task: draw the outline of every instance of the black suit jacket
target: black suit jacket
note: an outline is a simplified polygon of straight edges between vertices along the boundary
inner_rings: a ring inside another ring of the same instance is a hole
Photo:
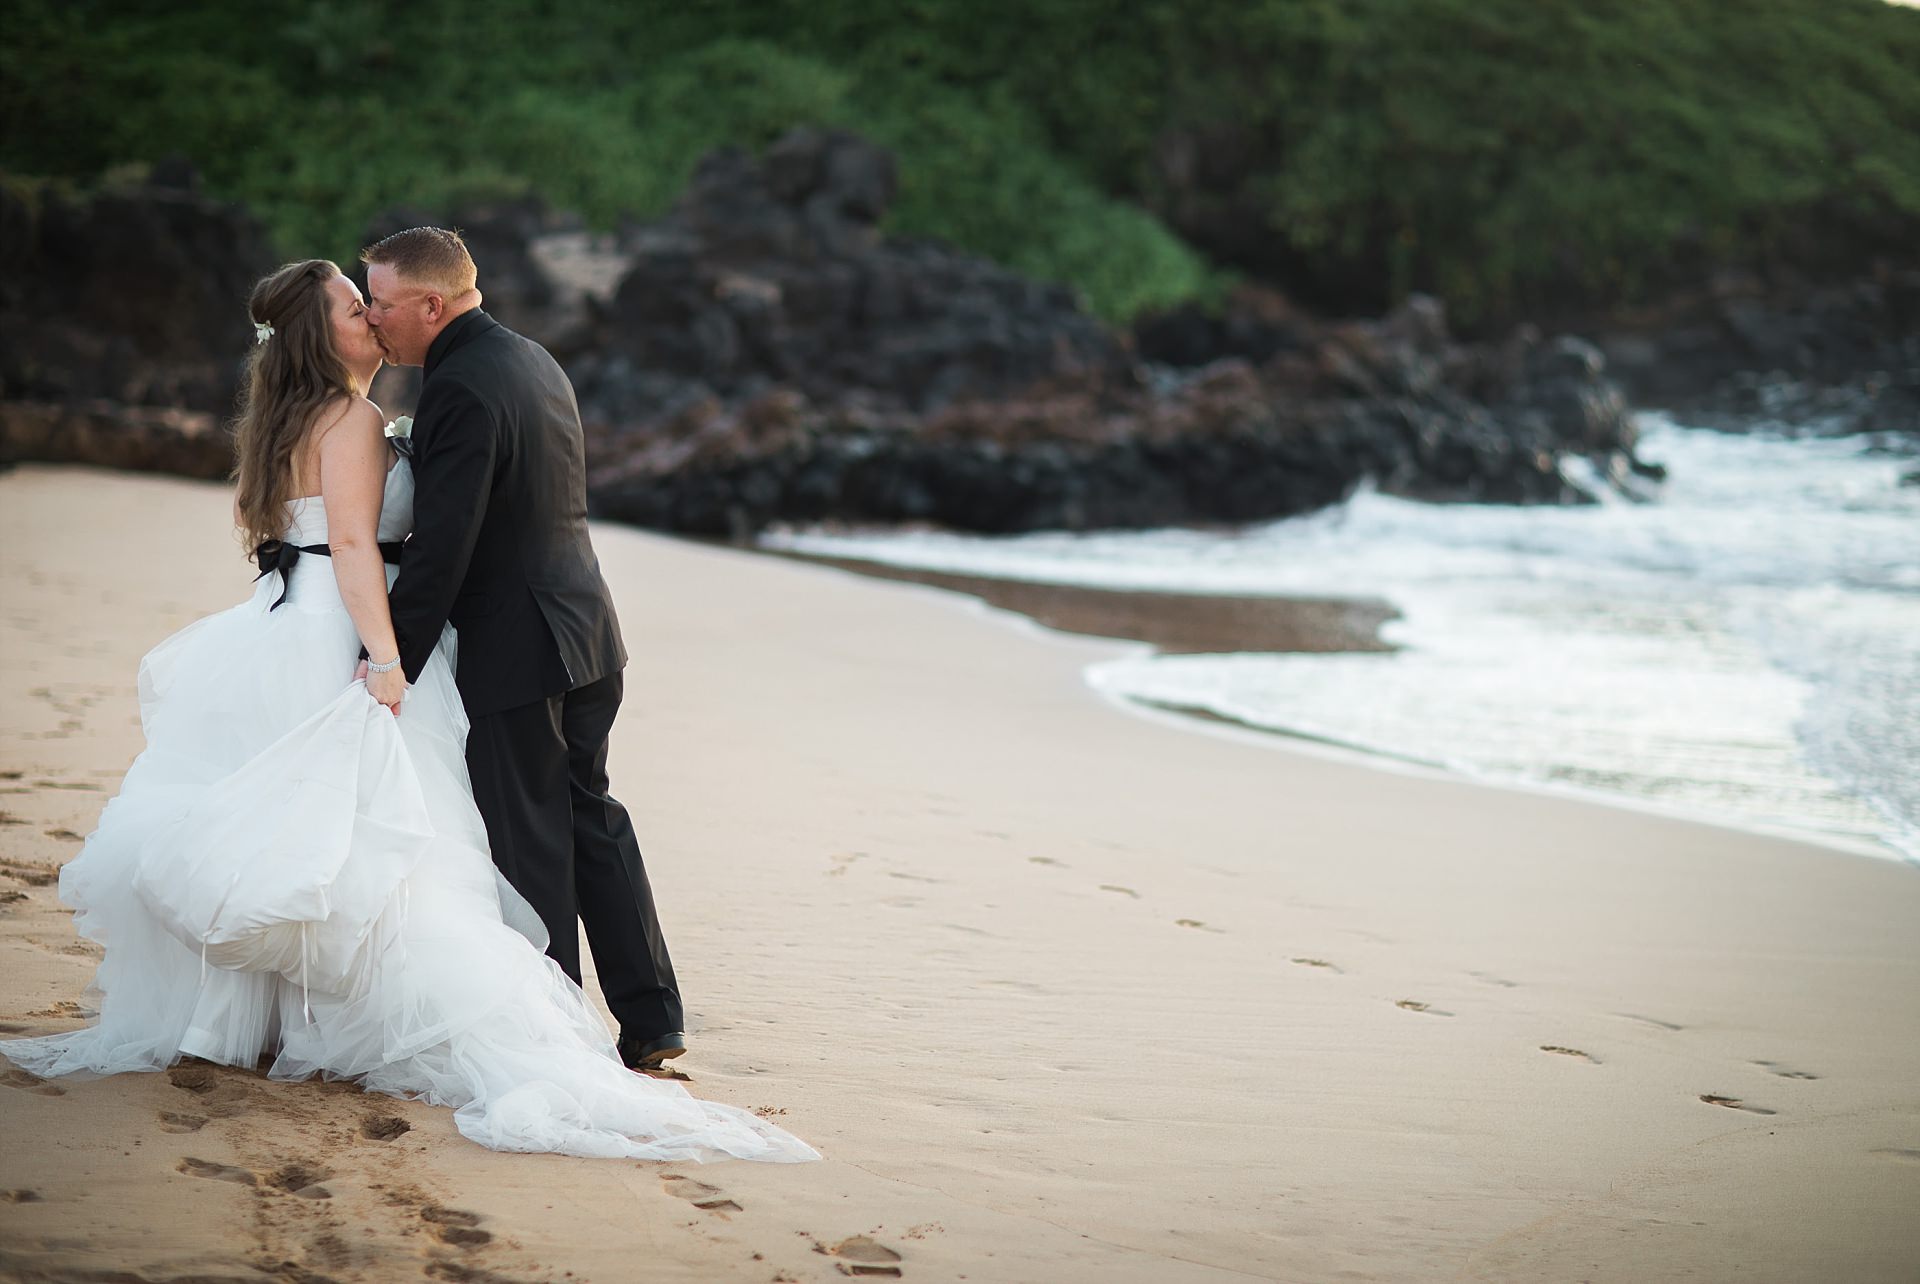
[[[596,681],[620,669],[627,659],[610,595],[588,537],[583,432],[571,383],[546,350],[475,309],[454,320],[430,345],[411,435],[416,486],[414,530],[406,545],[389,599],[406,676],[416,682],[447,621],[458,630],[456,680],[470,717],[516,707]]]

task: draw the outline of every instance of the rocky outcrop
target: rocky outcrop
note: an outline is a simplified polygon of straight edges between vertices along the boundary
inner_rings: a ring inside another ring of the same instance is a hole
[[[895,186],[892,158],[847,134],[797,129],[756,160],[734,150],[710,154],[669,216],[595,239],[533,206],[464,210],[456,217],[481,261],[489,309],[561,353],[589,431],[590,490],[597,513],[659,528],[739,537],[773,521],[931,522],[980,532],[1251,521],[1333,503],[1368,477],[1398,494],[1508,502],[1567,502],[1585,497],[1560,468],[1567,453],[1591,456],[1621,478],[1630,473],[1631,426],[1593,348],[1523,334],[1495,349],[1454,343],[1437,303],[1419,299],[1383,322],[1330,326],[1271,294],[1247,291],[1221,316],[1193,312],[1148,320],[1133,336],[1115,336],[1089,317],[1065,288],[1032,282],[936,243],[884,236],[877,228]],[[562,237],[576,262],[600,268],[564,282],[550,266]]]
[[[1675,298],[1635,316],[1598,323],[1597,340],[1617,378],[1637,403],[1673,409],[1693,419],[1736,428],[1763,422],[1831,431],[1920,431],[1920,270],[1887,265],[1869,277],[1838,285],[1767,285],[1753,277],[1723,276],[1707,291]]]
[[[1391,492],[1422,498],[1511,502],[1576,502],[1588,497],[1561,468],[1568,453],[1592,457],[1603,474],[1626,485],[1634,473],[1632,428],[1624,401],[1602,375],[1599,352],[1576,339],[1545,343],[1524,332],[1496,350],[1452,344],[1438,303],[1418,299],[1385,321],[1329,327],[1261,364],[1234,357],[1185,373],[1163,371],[1156,386],[1064,379],[1003,400],[969,401],[926,416],[878,413],[867,407],[824,404],[784,389],[735,404],[709,397],[639,431],[601,426],[590,443],[591,486],[598,512],[648,526],[739,537],[773,521],[927,522],[985,532],[1247,522],[1305,511],[1339,500],[1368,478]]]
[[[989,400],[1019,393],[1039,381],[1070,376],[1127,380],[1131,365],[1115,338],[1079,308],[1069,290],[1023,278],[984,260],[930,242],[881,236],[877,224],[894,194],[894,163],[890,154],[851,135],[803,129],[791,132],[757,161],[736,150],[715,151],[700,164],[683,199],[665,220],[628,230],[633,261],[606,308],[593,356],[571,367],[584,409],[609,424],[627,422],[656,396],[661,376],[681,383],[676,399],[750,399],[776,388],[789,388],[816,402],[860,401],[878,408],[926,414],[963,400]]]
[[[106,400],[67,402],[0,400],[0,467],[27,461],[86,464],[133,471],[147,471],[214,480],[230,475],[233,443],[221,417],[206,412],[164,407],[137,406]]]
[[[225,415],[232,407],[250,331],[243,307],[254,282],[276,262],[257,222],[243,208],[203,197],[190,168],[172,163],[157,167],[147,182],[74,195],[51,184],[31,184],[0,177],[0,399],[59,403],[102,400],[132,407],[167,407]]]
[[[0,467],[27,460],[82,463],[203,478],[224,478],[231,468],[231,441],[223,420],[231,413],[251,332],[243,306],[254,282],[275,263],[258,223],[240,207],[201,196],[190,167],[166,162],[141,185],[111,185],[86,194],[0,177]]]
[[[473,246],[489,311],[552,349],[573,380],[588,433],[590,495],[596,513],[663,529],[739,537],[775,521],[927,522],[991,532],[1264,520],[1335,502],[1366,480],[1409,497],[1521,503],[1585,499],[1563,464],[1578,455],[1624,485],[1633,474],[1631,422],[1592,345],[1520,331],[1499,345],[1456,342],[1437,301],[1416,299],[1381,321],[1326,323],[1270,293],[1243,291],[1222,314],[1174,313],[1117,336],[1085,313],[1071,293],[927,241],[885,236],[878,227],[896,186],[892,156],[849,134],[797,129],[756,159],[734,150],[710,154],[668,216],[602,233],[526,200],[443,213],[397,210],[368,230],[368,239],[423,221],[453,222]],[[189,185],[32,208],[38,256],[7,300],[6,324],[23,324],[28,306],[50,309],[29,360],[7,368],[6,458],[74,458],[215,476],[224,470],[220,416],[249,337],[238,301],[269,260],[243,213],[201,199]],[[160,237],[138,291],[115,296],[108,268],[124,264],[92,246],[98,228],[126,224]],[[374,390],[389,410],[406,409],[410,381],[390,374]],[[82,302],[63,313],[50,287],[57,270],[74,274]],[[86,344],[128,355],[126,369],[80,359]]]

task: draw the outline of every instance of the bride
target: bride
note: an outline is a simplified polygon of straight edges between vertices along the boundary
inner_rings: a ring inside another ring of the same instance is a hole
[[[628,1071],[607,1028],[546,949],[542,920],[495,870],[464,762],[467,719],[453,679],[456,636],[449,626],[414,686],[398,667],[354,677],[361,647],[378,662],[398,654],[385,591],[412,516],[412,469],[387,443],[381,413],[363,394],[383,359],[358,289],[331,261],[285,265],[255,286],[248,307],[257,332],[238,429],[236,518],[261,568],[251,599],[186,627],[143,657],[138,688],[146,746],[59,884],[78,931],[106,948],[94,981],[99,1021],[67,1034],[0,1042],[0,1055],[42,1077],[162,1069],[187,1056],[249,1068],[272,1055],[271,1079],[355,1078],[365,1089],[454,1107],[458,1130],[491,1149],[663,1160],[742,1158],[791,1162],[819,1157],[804,1143],[743,1110],[695,1099],[680,1085]]]

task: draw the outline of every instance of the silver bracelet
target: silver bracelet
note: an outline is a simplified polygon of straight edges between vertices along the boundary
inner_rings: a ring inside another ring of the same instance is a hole
[[[387,673],[400,666],[401,662],[401,657],[397,655],[392,661],[381,663],[374,663],[369,659],[367,667],[370,673]]]

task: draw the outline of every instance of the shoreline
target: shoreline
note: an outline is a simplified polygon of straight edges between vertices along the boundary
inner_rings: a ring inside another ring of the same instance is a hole
[[[755,553],[849,571],[868,578],[914,583],[968,595],[992,607],[1027,617],[1045,628],[1072,635],[1145,643],[1163,655],[1249,651],[1270,653],[1393,652],[1399,649],[1380,638],[1381,626],[1401,617],[1397,608],[1377,597],[1274,597],[1106,589],[1054,582],[1017,580],[941,571],[785,549],[753,547]]]
[[[1695,809],[1621,793],[1612,793],[1567,783],[1502,776],[1356,745],[1333,738],[1263,726],[1196,706],[1178,706],[1120,694],[1102,692],[1111,702],[1135,716],[1167,718],[1171,724],[1207,734],[1225,735],[1239,743],[1287,752],[1324,755],[1338,761],[1390,772],[1411,772],[1490,788],[1617,808],[1638,814],[1725,829],[1732,832],[1799,842],[1847,855],[1907,865],[1920,872],[1920,861],[1888,842],[1862,840],[1850,836]]]
[[[729,1280],[829,1284],[867,1266],[970,1284],[1225,1284],[1226,1280],[1587,1279],[1908,1280],[1920,1258],[1920,1031],[1911,1015],[1920,977],[1920,882],[1882,861],[1834,861],[1828,848],[1299,747],[1251,754],[1251,733],[1113,705],[1082,672],[1139,644],[1064,635],[952,593],[920,594],[837,571],[596,524],[593,537],[633,655],[609,770],[634,819],[688,1004],[691,1090],[769,1116],[823,1152],[818,1165],[661,1165],[487,1152],[459,1136],[445,1108],[200,1066],[86,1082],[0,1080],[0,1274],[49,1280],[269,1276],[367,1284],[421,1277],[571,1284]],[[134,701],[138,656],[176,628],[245,599],[249,572],[227,530],[228,491],[219,485],[35,466],[0,475],[0,835],[0,1020],[9,1034],[71,1029],[98,956],[76,937],[53,882],[142,743]],[[293,1170],[321,1177],[330,1199],[290,1193]]]
[[[1390,653],[1401,649],[1380,639],[1379,628],[1401,614],[1385,599],[1184,594],[995,578],[777,548],[752,548],[753,553],[818,565],[871,579],[909,583],[953,593],[1051,633],[1135,644],[1157,654],[1246,651],[1276,654]],[[1565,783],[1509,776],[1311,733],[1257,723],[1199,706],[1165,702],[1092,688],[1128,712],[1166,714],[1188,729],[1215,732],[1231,728],[1270,748],[1338,754],[1341,759],[1388,770],[1415,769],[1487,786],[1616,806],[1645,814],[1816,844],[1844,854],[1893,861],[1920,870],[1920,855],[1908,854],[1885,833],[1872,839]]]

